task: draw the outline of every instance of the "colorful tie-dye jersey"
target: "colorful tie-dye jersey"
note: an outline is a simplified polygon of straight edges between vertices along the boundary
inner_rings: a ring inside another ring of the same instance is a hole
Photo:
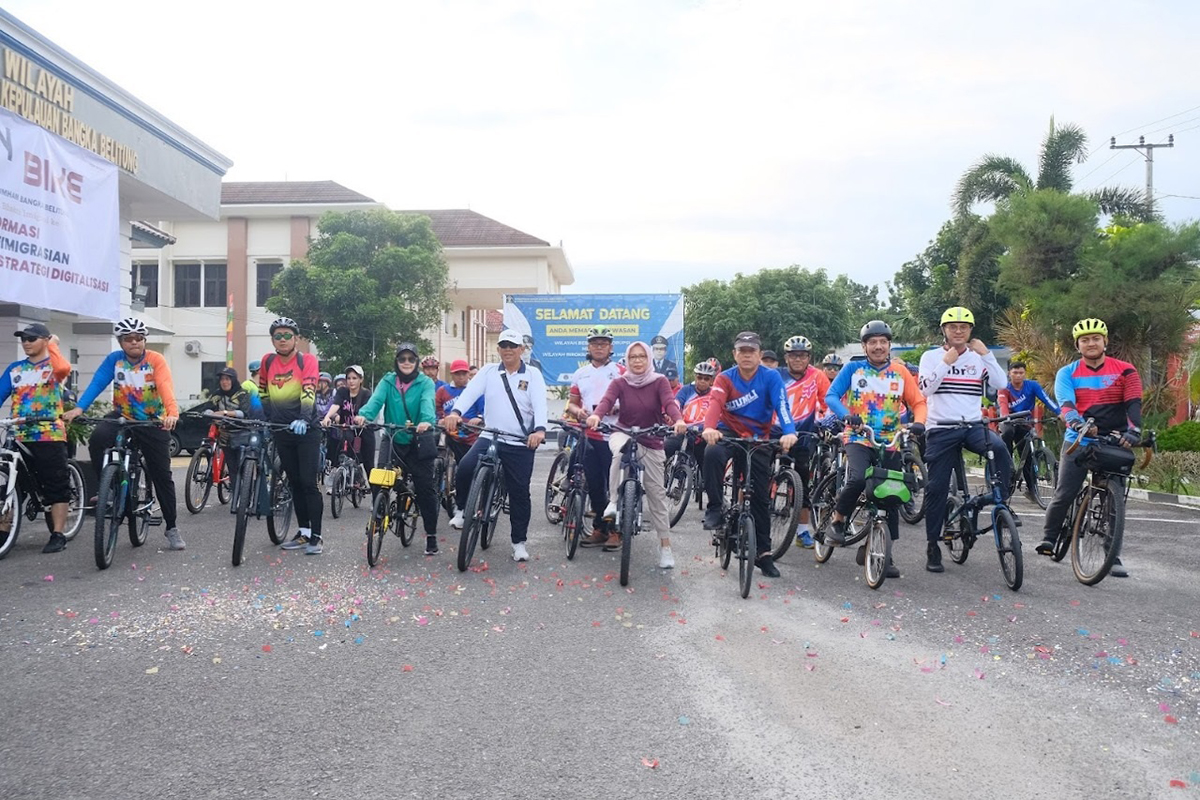
[[[866,360],[852,361],[846,364],[831,383],[825,399],[828,408],[840,417],[856,415],[879,437],[890,440],[900,424],[901,416],[907,408],[912,414],[912,421],[922,423],[926,421],[926,400],[904,362],[894,359],[877,369]],[[866,436],[855,433],[849,436],[848,442],[865,442]]]
[[[135,363],[128,361],[121,349],[112,353],[102,362],[88,387],[79,401],[79,408],[85,411],[109,384],[113,384],[113,407],[124,419],[139,421],[156,420],[168,416],[179,416],[179,408],[175,398],[170,370],[163,355],[155,351],[147,350],[142,359]]]
[[[48,357],[35,363],[27,359],[14,362],[0,375],[0,406],[12,395],[12,417],[54,417],[54,420],[21,425],[16,430],[17,439],[25,442],[66,441],[66,427],[60,418],[63,412],[62,399],[62,382],[70,375],[70,365],[61,354],[56,343],[50,341]]]

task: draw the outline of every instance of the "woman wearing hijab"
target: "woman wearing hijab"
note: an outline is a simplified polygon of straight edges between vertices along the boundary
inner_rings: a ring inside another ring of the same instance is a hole
[[[619,405],[618,424],[623,427],[647,428],[661,423],[665,415],[675,426],[675,432],[681,434],[687,429],[667,377],[656,372],[651,361],[651,348],[640,340],[628,346],[625,356],[626,372],[612,381],[601,400],[587,420],[587,425],[595,430],[603,417]],[[643,488],[652,525],[660,538],[660,568],[668,569],[675,566],[670,544],[666,494],[663,477],[665,460],[664,445],[662,437],[638,437],[643,471]],[[621,459],[615,455],[623,451],[630,437],[616,430],[610,437],[610,448],[614,455],[610,469],[610,501],[604,512],[605,520],[614,520],[616,515],[616,495],[620,489]],[[621,547],[621,536],[614,530],[603,549],[615,550]]]
[[[251,394],[239,383],[237,371],[231,367],[226,367],[217,372],[217,386],[207,401],[208,409],[213,415],[231,417],[242,419],[251,416],[252,405],[258,396]],[[218,429],[218,444],[224,452],[226,474],[232,479],[237,473],[239,449],[231,446],[231,435],[228,430]]]

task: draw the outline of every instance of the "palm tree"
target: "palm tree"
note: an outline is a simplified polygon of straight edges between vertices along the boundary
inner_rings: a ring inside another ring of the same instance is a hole
[[[951,202],[957,215],[966,216],[974,204],[980,202],[1002,202],[1014,194],[1036,190],[1049,189],[1069,194],[1072,190],[1071,166],[1087,159],[1087,136],[1079,126],[1072,124],[1057,126],[1051,116],[1050,127],[1042,143],[1036,182],[1019,162],[1009,157],[990,154],[986,155],[960,177]],[[1106,187],[1086,193],[1105,214],[1122,214],[1141,221],[1152,220],[1152,211],[1141,190],[1118,187]]]

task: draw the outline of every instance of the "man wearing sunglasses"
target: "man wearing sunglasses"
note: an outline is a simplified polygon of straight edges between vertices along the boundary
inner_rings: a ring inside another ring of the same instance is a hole
[[[138,421],[159,420],[162,427],[132,427],[128,432],[138,444],[163,515],[169,550],[185,550],[185,545],[176,526],[176,496],[169,453],[170,433],[179,419],[179,409],[173,390],[173,382],[168,364],[162,354],[146,349],[147,326],[140,319],[129,317],[114,324],[114,333],[121,347],[105,358],[75,408],[63,416],[68,422],[83,413],[109,385],[113,385],[113,411],[107,417]],[[116,443],[117,429],[115,424],[99,424],[87,442],[92,464],[98,474],[102,466],[105,451]]]
[[[265,417],[269,422],[288,426],[276,434],[275,443],[280,462],[291,488],[298,529],[293,538],[282,545],[285,550],[304,549],[308,555],[320,555],[323,551],[321,528],[323,504],[320,488],[314,478],[318,471],[321,434],[316,415],[316,391],[319,378],[318,359],[298,352],[298,324],[290,318],[282,317],[272,321],[269,330],[275,351],[262,357],[259,378],[259,393]]]
[[[14,334],[20,338],[26,358],[12,363],[0,375],[0,406],[12,395],[12,417],[40,418],[44,421],[25,423],[16,429],[16,437],[28,453],[26,464],[30,467],[50,505],[47,522],[51,535],[42,553],[56,553],[64,549],[67,542],[62,532],[66,523],[70,498],[70,484],[65,424],[62,420],[63,383],[70,374],[70,365],[62,355],[57,345],[58,340],[43,323],[32,323]],[[0,539],[8,534],[0,530]]]

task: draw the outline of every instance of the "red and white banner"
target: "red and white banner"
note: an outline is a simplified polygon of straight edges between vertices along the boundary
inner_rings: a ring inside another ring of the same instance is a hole
[[[120,281],[118,169],[114,164],[0,108],[0,301],[74,313],[116,321],[120,311]]]

